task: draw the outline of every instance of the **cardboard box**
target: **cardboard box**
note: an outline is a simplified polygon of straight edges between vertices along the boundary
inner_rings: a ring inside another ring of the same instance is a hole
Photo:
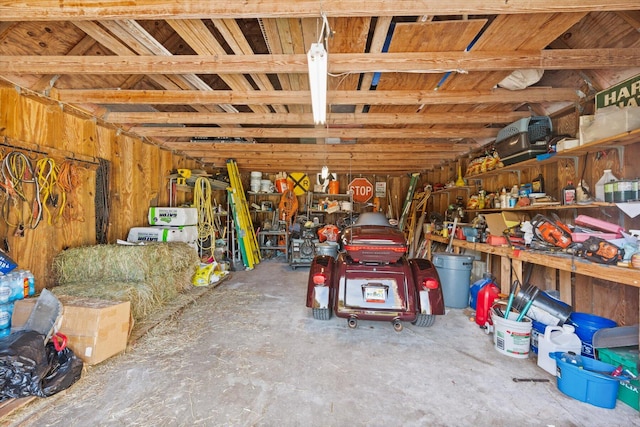
[[[487,223],[487,226],[491,235],[503,237],[503,232],[507,229],[519,225],[524,219],[518,213],[514,212],[503,211],[502,213],[485,214],[485,219]]]
[[[88,365],[97,364],[126,349],[130,326],[130,301],[122,302],[70,296],[57,296],[63,306],[63,315],[59,332],[67,336],[69,348]],[[26,322],[38,298],[28,298],[15,302],[12,318],[12,327],[18,328]]]

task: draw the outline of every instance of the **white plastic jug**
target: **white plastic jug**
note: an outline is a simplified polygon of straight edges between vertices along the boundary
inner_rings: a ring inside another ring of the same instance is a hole
[[[552,375],[556,376],[556,360],[551,358],[549,354],[555,352],[567,352],[572,351],[576,354],[580,354],[582,347],[582,343],[580,339],[575,333],[575,327],[571,325],[566,324],[562,326],[546,326],[544,336],[540,336],[538,340],[538,358],[537,365]]]

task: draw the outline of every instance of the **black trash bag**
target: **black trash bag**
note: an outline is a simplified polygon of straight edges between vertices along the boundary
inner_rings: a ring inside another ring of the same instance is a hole
[[[41,386],[42,380],[50,370],[50,365],[44,345],[45,336],[36,331],[16,331],[5,338],[0,339],[0,401],[11,398],[18,398],[30,396],[42,396],[42,390]]]
[[[71,349],[65,346],[59,352],[52,341],[44,345],[45,336],[35,331],[20,330],[15,332],[0,340],[0,402],[12,398],[18,398],[30,396],[47,397],[66,389],[80,378],[83,367],[83,361],[77,357]]]
[[[83,362],[70,348],[65,346],[62,350],[58,351],[52,342],[46,344],[46,352],[48,356],[50,370],[42,380],[41,388],[43,395],[40,397],[47,397],[69,388],[73,384],[80,379],[83,367]]]

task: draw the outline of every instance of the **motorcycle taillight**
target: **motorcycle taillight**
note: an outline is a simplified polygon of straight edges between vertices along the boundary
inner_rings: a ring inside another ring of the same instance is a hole
[[[313,275],[313,283],[316,285],[324,285],[326,282],[326,277],[324,274],[320,273],[317,273]]]
[[[427,278],[423,280],[422,284],[423,288],[428,289],[437,289],[439,285],[438,281],[433,278]]]

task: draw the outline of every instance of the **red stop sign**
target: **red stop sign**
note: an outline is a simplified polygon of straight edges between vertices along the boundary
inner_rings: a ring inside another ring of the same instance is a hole
[[[352,191],[354,201],[362,203],[366,202],[373,197],[373,193],[374,187],[368,179],[364,178],[355,178],[350,182],[349,186],[349,190]]]

